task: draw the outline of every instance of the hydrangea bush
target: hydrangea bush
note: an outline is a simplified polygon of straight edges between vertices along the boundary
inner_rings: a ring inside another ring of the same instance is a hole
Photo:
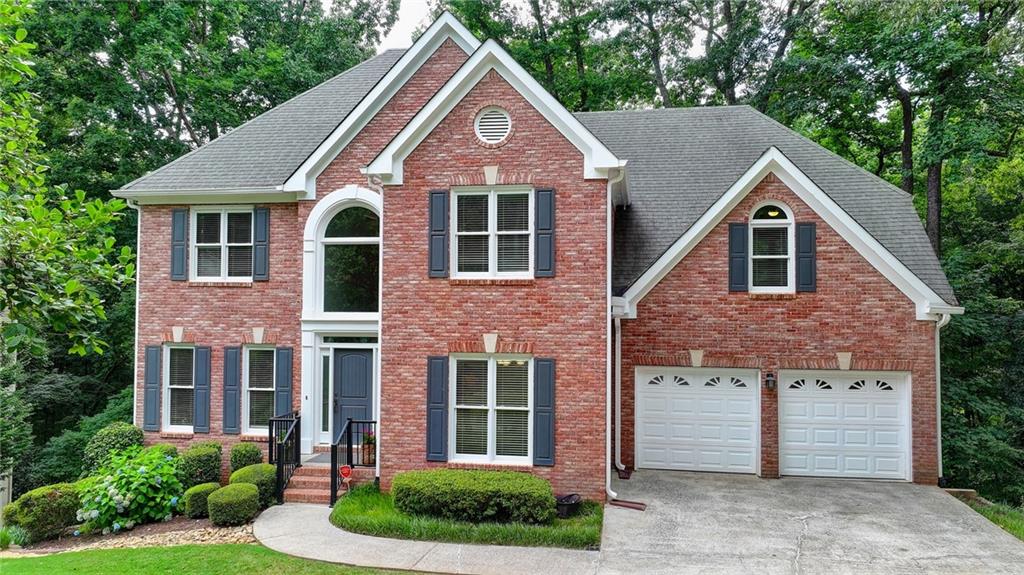
[[[82,508],[78,510],[77,517],[91,530],[102,530],[104,534],[132,528],[138,524],[170,519],[178,508],[183,489],[176,475],[174,458],[158,450],[144,450],[135,446],[113,455],[81,493]]]

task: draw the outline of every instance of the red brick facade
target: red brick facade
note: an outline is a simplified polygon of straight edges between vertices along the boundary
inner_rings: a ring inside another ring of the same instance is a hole
[[[691,365],[688,350],[704,350],[703,367],[761,368],[762,374],[787,369],[838,369],[836,352],[852,352],[851,370],[909,370],[911,377],[912,466],[914,482],[935,484],[937,480],[937,435],[935,385],[934,322],[916,320],[915,305],[883,276],[776,177],[770,174],[691,250],[689,254],[637,305],[637,319],[622,321],[622,459],[626,466],[634,465],[633,386],[635,365]],[[728,292],[728,223],[745,222],[754,206],[765,199],[775,199],[791,207],[797,222],[816,222],[817,231],[817,291],[790,295],[764,295]],[[778,393],[761,388],[761,472],[764,477],[778,477]]]

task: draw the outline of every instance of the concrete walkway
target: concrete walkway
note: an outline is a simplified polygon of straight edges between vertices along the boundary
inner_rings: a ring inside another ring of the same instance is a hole
[[[326,505],[287,504],[269,508],[258,517],[254,526],[254,535],[266,547],[286,554],[310,559],[368,567],[446,573],[469,573],[481,575],[535,575],[539,573],[557,573],[561,575],[593,575],[597,570],[599,555],[597,551],[441,543],[389,539],[349,533],[334,526],[329,522],[330,509]]]

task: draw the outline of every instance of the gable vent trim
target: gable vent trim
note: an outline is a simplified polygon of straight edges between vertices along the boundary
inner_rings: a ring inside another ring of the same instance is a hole
[[[477,116],[475,122],[475,131],[478,138],[486,144],[497,144],[503,142],[509,135],[511,131],[511,119],[507,111],[499,107],[489,107],[482,110]]]

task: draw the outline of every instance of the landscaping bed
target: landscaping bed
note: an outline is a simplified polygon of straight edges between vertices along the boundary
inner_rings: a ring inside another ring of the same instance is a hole
[[[597,549],[600,545],[603,511],[599,503],[587,501],[583,503],[577,515],[566,519],[556,519],[546,524],[504,523],[477,523],[406,514],[396,508],[392,495],[380,492],[374,485],[363,485],[355,488],[337,502],[330,516],[331,523],[350,532],[391,538],[446,542],[522,546],[559,547],[581,549]]]

